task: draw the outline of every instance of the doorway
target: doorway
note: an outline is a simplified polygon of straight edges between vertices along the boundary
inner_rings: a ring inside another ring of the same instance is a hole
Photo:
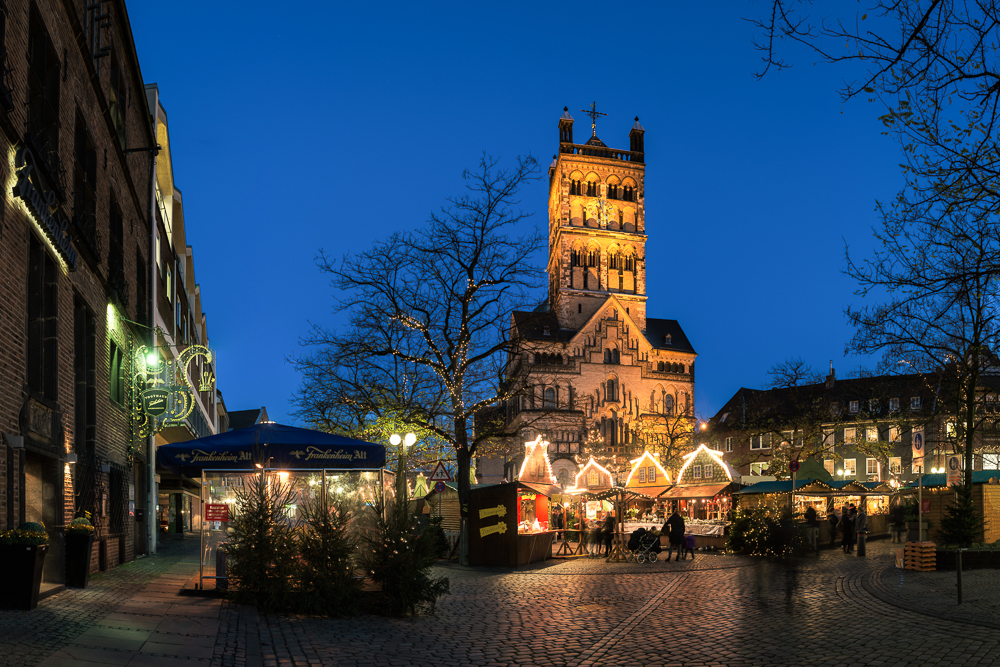
[[[27,451],[24,466],[24,521],[42,522],[49,537],[49,549],[44,562],[42,592],[46,590],[46,585],[61,585],[63,581],[63,547],[61,531],[57,530],[58,517],[63,517],[63,494],[61,469],[63,465],[57,459]]]

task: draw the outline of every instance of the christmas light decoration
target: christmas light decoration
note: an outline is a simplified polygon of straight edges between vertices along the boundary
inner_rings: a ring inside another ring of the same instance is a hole
[[[553,473],[547,453],[550,442],[546,441],[545,442],[540,435],[533,441],[525,442],[525,457],[518,475],[518,479],[525,479],[525,472],[534,454],[539,454],[543,459],[545,463],[545,474],[544,479],[539,481],[546,482],[550,484],[559,484]],[[533,478],[533,475],[528,476]],[[541,448],[540,452],[537,451]]]
[[[723,452],[718,450],[711,450],[702,442],[694,452],[682,456],[685,461],[677,475],[678,484],[682,481],[684,472],[687,468],[697,457],[699,453],[704,452],[708,454],[720,467],[725,473],[729,481],[733,481],[733,476],[730,468],[721,458]]]
[[[632,461],[633,465],[626,481],[625,486],[629,486],[633,477],[640,468],[644,468],[652,465],[656,467],[659,475],[663,477],[667,485],[671,483],[669,475],[666,471],[660,464],[656,456],[647,450],[639,458]]]
[[[596,469],[600,474],[607,475],[608,482],[609,482],[607,486],[612,486],[612,474],[607,469],[603,467],[594,460],[593,456],[591,456],[588,462],[580,471],[577,475],[574,481],[574,488],[577,489],[584,490],[589,489],[589,486],[585,484],[581,484],[581,478],[585,479],[584,474],[591,469]],[[602,488],[599,484],[599,488]]]

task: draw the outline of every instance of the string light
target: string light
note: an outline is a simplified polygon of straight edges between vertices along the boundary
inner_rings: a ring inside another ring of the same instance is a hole
[[[559,484],[553,473],[547,453],[550,442],[542,440],[541,434],[533,441],[525,442],[525,457],[518,475],[518,479],[524,479],[526,470],[533,455],[540,454],[544,461],[546,473],[545,477],[549,484]]]
[[[593,468],[597,470],[602,474],[607,476],[609,484],[607,486],[612,486],[612,473],[596,462],[592,455],[588,462],[578,473],[574,481],[574,489],[579,489],[584,490],[589,489],[589,485],[581,485],[580,481],[584,476],[587,470]]]
[[[648,462],[657,468],[659,475],[662,475],[668,485],[671,483],[670,476],[658,461],[657,457],[647,450],[639,458],[632,461],[633,466],[627,478],[625,486],[629,486],[633,476],[635,475],[638,469],[648,467],[644,462]]]
[[[724,472],[729,481],[733,481],[733,475],[728,465],[721,458],[723,452],[718,450],[711,450],[702,442],[694,452],[682,456],[685,461],[677,475],[678,484],[682,481],[684,472],[687,468],[696,458],[699,453],[704,452],[708,454],[720,467]]]

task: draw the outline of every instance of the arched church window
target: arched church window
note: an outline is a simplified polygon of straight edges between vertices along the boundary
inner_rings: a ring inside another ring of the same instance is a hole
[[[664,406],[664,414],[668,415],[672,415],[674,411],[674,398],[669,394],[665,396],[663,404]]]
[[[554,388],[546,388],[544,392],[544,407],[547,409],[555,409],[556,405],[555,391]]]
[[[571,180],[570,185],[570,195],[582,195],[582,185],[580,180]]]
[[[613,379],[609,379],[606,383],[606,395],[608,401],[617,401],[617,382]]]
[[[619,364],[620,362],[620,353],[618,349],[613,349],[611,355],[613,364]]]
[[[611,362],[611,353],[610,349],[605,349],[604,352],[604,363],[606,364],[610,364]]]
[[[664,361],[663,363],[662,361],[657,363],[657,371],[662,372],[664,371]]]

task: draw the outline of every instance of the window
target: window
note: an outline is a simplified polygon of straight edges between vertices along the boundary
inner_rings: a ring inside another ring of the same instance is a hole
[[[58,400],[58,268],[41,242],[34,234],[30,234],[27,305],[28,312],[27,323],[27,381],[29,393],[53,401]]]
[[[713,464],[707,464],[703,466],[704,479],[708,480],[713,478]]]
[[[890,472],[895,475],[902,474],[901,457],[890,457],[889,462]]]
[[[664,408],[664,414],[668,415],[672,415],[674,412],[674,397],[668,394],[664,398],[663,404]]]
[[[646,481],[646,471],[645,467],[638,469],[639,475],[638,481],[641,483],[645,483]]]
[[[956,427],[955,422],[947,422],[945,426],[946,436],[952,438],[956,436]]]
[[[108,215],[109,225],[109,236],[110,242],[108,250],[109,274],[109,280],[119,302],[124,306],[128,306],[128,285],[125,278],[124,235],[123,214],[112,192],[109,197]]]
[[[899,410],[900,400],[899,398],[891,398],[889,401],[889,408],[890,412],[895,412]]]
[[[856,428],[850,427],[852,428],[844,428],[844,444],[854,444],[856,441]]]
[[[608,379],[606,385],[606,400],[611,401],[617,401],[617,385],[615,379]]]
[[[856,476],[856,459],[844,459],[844,477],[852,476]]]
[[[766,449],[770,448],[770,434],[763,434],[761,435],[750,437],[750,449],[753,450]]]
[[[849,411],[852,415],[858,413],[859,409],[859,401],[849,401]]]
[[[544,391],[544,407],[547,409],[555,409],[556,405],[555,391],[554,388],[546,388]]]
[[[733,438],[731,437],[726,437],[725,440],[725,451],[728,452],[732,452],[733,450]]]
[[[866,463],[866,473],[868,476],[872,476],[879,477],[879,468],[880,468],[878,460],[874,458],[867,458]]]
[[[75,124],[74,159],[74,222],[85,245],[96,260],[100,261],[100,242],[97,230],[96,211],[96,183],[97,163],[96,151],[81,114],[77,110]]]
[[[74,299],[74,403],[75,437],[74,450],[82,456],[94,451],[96,440],[97,404],[96,379],[96,318],[81,299]]]
[[[109,108],[112,121],[120,146],[124,150],[126,146],[126,120],[127,92],[125,82],[125,74],[117,59],[117,55],[113,53],[111,63],[111,79],[109,89]]]
[[[692,473],[693,479],[701,479],[702,475],[702,466],[698,465],[691,466]]]
[[[869,399],[868,404],[868,410],[870,414],[878,414],[879,410],[879,399]]]
[[[39,158],[48,169],[50,179],[59,173],[58,145],[59,129],[60,63],[37,8],[32,6],[29,22],[28,51],[29,60],[28,81],[28,118],[27,129]]]
[[[122,351],[112,339],[109,349],[109,373],[110,395],[111,399],[120,405],[125,405],[125,385],[126,371]]]
[[[830,405],[830,412],[835,415],[840,413],[840,406],[838,402],[832,402]]]
[[[890,442],[895,443],[900,442],[900,432],[899,427],[894,426],[889,428],[889,438]]]
[[[655,466],[649,466],[647,469],[646,478],[648,482],[655,482],[657,478],[656,470]]]
[[[140,324],[146,325],[147,301],[147,288],[148,276],[146,272],[145,262],[139,250],[137,248],[135,265],[136,269],[136,321]]]
[[[873,426],[871,426],[866,428],[866,438],[867,442],[872,443],[877,443],[879,439],[878,428]]]
[[[921,396],[915,396],[910,398],[910,410],[919,410],[921,407]]]
[[[1000,453],[983,453],[982,458],[982,469],[987,470],[996,470],[1000,469]]]
[[[543,333],[542,331],[543,336],[550,336],[551,334],[550,327],[546,326],[544,327],[543,328]]]
[[[769,462],[759,462],[757,463],[751,463],[750,468],[751,475],[763,475],[769,467]]]
[[[916,462],[918,461],[922,461],[922,459],[915,459],[911,464],[911,474],[922,474],[923,468],[922,464]]]
[[[166,290],[166,298],[168,302],[173,301],[172,292],[172,278],[171,269],[167,267],[165,276]]]
[[[835,461],[832,459],[824,459],[824,467],[826,471],[832,475],[835,475]]]
[[[598,487],[598,472],[594,470],[588,472],[587,478],[587,482],[588,488]]]
[[[828,429],[824,429],[822,446],[827,449],[831,451],[835,444],[834,431]]]

